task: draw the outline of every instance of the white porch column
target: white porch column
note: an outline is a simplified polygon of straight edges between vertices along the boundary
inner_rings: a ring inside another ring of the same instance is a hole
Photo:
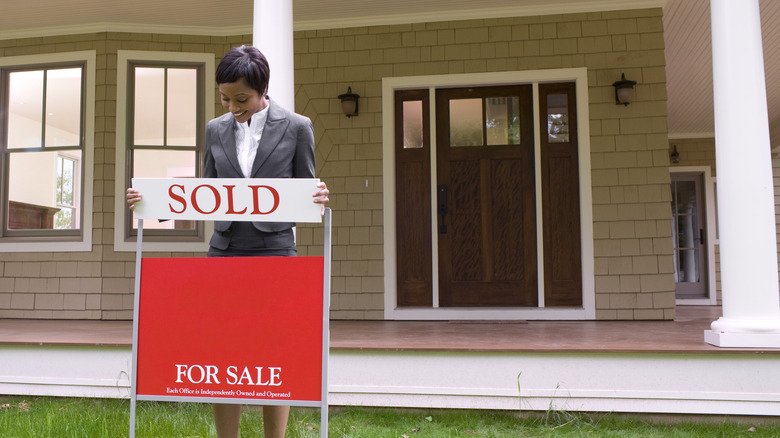
[[[780,347],[780,303],[774,199],[760,16],[758,0],[711,0],[717,188],[723,316],[711,324],[712,330],[705,331],[705,342],[721,347]]]
[[[295,111],[294,100],[294,65],[293,42],[293,0],[254,0],[253,29],[253,46],[257,47],[267,58],[271,69],[268,94],[285,108],[291,111]]]

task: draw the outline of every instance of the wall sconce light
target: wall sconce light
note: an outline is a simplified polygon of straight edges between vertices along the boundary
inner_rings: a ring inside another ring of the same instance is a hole
[[[343,113],[348,117],[356,116],[358,113],[358,100],[360,96],[358,94],[352,93],[351,87],[350,85],[347,92],[338,96],[341,101]]]
[[[622,104],[626,106],[632,102],[634,94],[634,87],[637,82],[632,80],[627,80],[623,72],[621,80],[614,82],[613,85],[615,88],[616,104]]]
[[[680,155],[677,150],[676,145],[673,146],[673,151],[670,155],[670,158],[671,162],[676,164],[679,163],[680,159]]]

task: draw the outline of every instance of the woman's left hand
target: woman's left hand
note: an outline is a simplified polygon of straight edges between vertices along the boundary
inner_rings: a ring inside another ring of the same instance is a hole
[[[325,210],[325,206],[329,201],[328,194],[329,196],[329,190],[328,190],[325,182],[320,181],[317,185],[318,191],[313,194],[314,202],[315,203],[321,204],[321,215],[324,215]]]

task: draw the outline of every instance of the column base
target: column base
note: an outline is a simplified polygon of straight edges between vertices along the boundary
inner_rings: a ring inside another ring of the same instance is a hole
[[[738,347],[745,348],[780,348],[780,333],[770,333],[718,332],[711,330],[704,330],[704,338],[705,342],[718,347],[730,347],[734,348]]]

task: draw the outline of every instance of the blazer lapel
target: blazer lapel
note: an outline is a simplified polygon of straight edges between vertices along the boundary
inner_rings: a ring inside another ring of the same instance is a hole
[[[268,116],[258,147],[251,174],[253,178],[279,144],[287,128],[289,121],[285,116],[283,111],[278,106],[275,101],[271,100]]]
[[[232,114],[226,114],[227,117],[222,122],[220,127],[219,138],[222,147],[229,162],[236,172],[239,177],[243,177],[240,165],[238,161],[235,134],[235,120]]]

